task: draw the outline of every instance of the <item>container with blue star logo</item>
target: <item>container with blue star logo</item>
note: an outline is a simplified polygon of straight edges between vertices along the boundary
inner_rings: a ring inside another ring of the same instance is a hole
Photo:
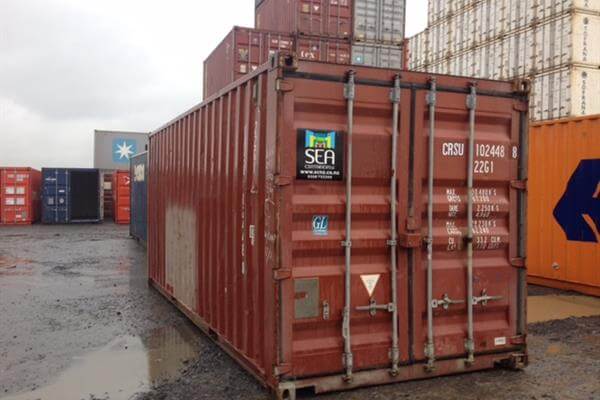
[[[117,138],[113,140],[113,146],[112,144],[113,151],[112,153],[114,162],[128,164],[131,156],[137,154],[137,144],[135,140]]]

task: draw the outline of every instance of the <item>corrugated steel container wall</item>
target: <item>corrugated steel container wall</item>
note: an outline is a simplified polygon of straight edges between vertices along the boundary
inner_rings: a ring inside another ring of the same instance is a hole
[[[0,224],[10,225],[15,224],[31,224],[39,220],[40,206],[41,172],[32,168],[18,167],[0,167]]]
[[[300,59],[345,64],[350,64],[351,50],[350,41],[319,37],[313,37],[305,36],[299,37],[288,34],[247,28],[235,27],[225,39],[213,52],[204,63],[204,99],[208,98],[236,80],[253,71],[261,65],[267,62],[270,56],[279,51],[297,54]]]
[[[399,45],[403,43],[405,32],[405,22],[406,0],[354,0],[354,12],[353,19],[354,23],[353,36],[354,41],[367,42],[374,42],[382,44],[386,44]]]
[[[260,29],[295,34],[336,38],[350,38],[352,32],[353,0],[265,0],[256,8],[255,19],[255,28]]]
[[[130,176],[132,177],[131,186],[131,212],[130,235],[139,241],[145,244],[147,241],[147,188],[148,176],[147,153],[145,152],[131,158],[131,163]]]
[[[354,66],[356,86],[345,86],[349,71],[347,66],[289,60],[283,56],[277,65],[265,65],[218,96],[190,110],[153,133],[150,140],[148,252],[150,281],[251,373],[282,395],[306,386],[321,392],[490,368],[502,360],[517,365],[525,364],[525,317],[524,220],[527,101],[509,82],[478,81],[476,102],[469,96],[472,79],[437,76],[438,92],[431,96],[430,75],[402,72],[398,96],[389,94],[398,71]],[[467,367],[465,342],[469,325],[467,317],[467,203],[474,200],[473,276],[475,361]],[[467,188],[469,120],[468,104],[475,104],[474,190],[471,197]],[[399,100],[397,162],[392,169],[393,99]],[[436,359],[434,369],[425,370],[429,309],[434,329],[430,338]],[[401,172],[394,181],[398,183],[397,218],[391,218],[390,203],[392,170]],[[427,295],[428,253],[423,239],[432,233],[432,297]],[[390,375],[394,326],[398,329],[398,376]],[[398,257],[397,302],[392,301],[391,251]],[[353,381],[344,381],[345,339],[353,358]],[[434,139],[434,159],[428,160],[428,138]],[[345,212],[352,218],[351,237],[346,235]],[[351,269],[345,269],[345,248],[351,250]],[[352,203],[348,203],[345,188],[348,181],[353,191]],[[351,180],[347,150],[353,141]],[[432,231],[428,230],[429,199],[432,207]],[[392,220],[397,222],[398,242],[392,235]],[[429,136],[429,114],[435,117],[434,129]],[[428,163],[435,161],[433,176],[428,175]],[[391,310],[397,310],[398,324],[394,325]],[[435,97],[437,106],[429,108],[427,101]],[[427,196],[430,179],[433,185],[433,196]]]
[[[102,175],[98,169],[90,169],[42,168],[42,222],[47,224],[90,223],[100,222],[103,218],[103,197]]]
[[[600,115],[590,117],[567,119],[531,125],[530,137],[528,232],[528,270],[530,282],[562,289],[575,290],[600,297]]]
[[[113,218],[116,224],[130,224],[131,188],[131,181],[129,171],[115,171],[113,175],[112,187],[113,187]]]
[[[401,46],[375,44],[364,42],[355,42],[352,46],[352,64],[358,65],[394,69],[403,69],[403,62],[404,52]]]

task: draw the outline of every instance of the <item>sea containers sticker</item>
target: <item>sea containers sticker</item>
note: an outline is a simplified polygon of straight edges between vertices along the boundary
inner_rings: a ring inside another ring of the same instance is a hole
[[[304,180],[338,181],[343,180],[343,138],[341,132],[304,129],[299,129],[297,137],[297,179]]]

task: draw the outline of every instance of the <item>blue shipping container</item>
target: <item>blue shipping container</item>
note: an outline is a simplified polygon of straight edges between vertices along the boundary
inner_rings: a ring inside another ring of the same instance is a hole
[[[64,224],[71,223],[100,222],[102,218],[101,206],[102,192],[102,187],[100,183],[100,171],[95,169],[42,168],[42,222],[46,224]]]
[[[130,235],[144,244],[146,244],[147,238],[147,182],[148,178],[147,171],[147,152],[143,152],[131,158],[130,163],[131,189],[130,197],[131,201],[130,213],[131,217],[130,224]]]

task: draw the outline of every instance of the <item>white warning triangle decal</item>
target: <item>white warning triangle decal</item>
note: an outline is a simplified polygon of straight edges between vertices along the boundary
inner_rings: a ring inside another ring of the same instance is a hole
[[[380,273],[375,275],[361,275],[361,279],[366,289],[369,294],[369,296],[372,296],[380,277]]]

